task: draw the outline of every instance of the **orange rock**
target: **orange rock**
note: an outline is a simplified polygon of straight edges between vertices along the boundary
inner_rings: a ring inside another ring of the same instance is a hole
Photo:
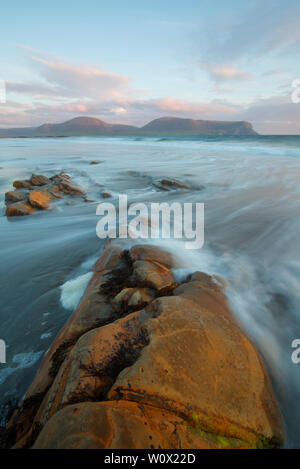
[[[78,341],[61,367],[55,379],[42,404],[35,420],[38,425],[44,425],[51,416],[64,406],[74,403],[90,400],[104,400],[106,392],[114,382],[119,372],[126,367],[134,363],[139,355],[140,351],[147,343],[148,339],[142,324],[139,320],[138,312],[130,315],[104,327],[93,330],[83,335]]]
[[[192,275],[188,281],[177,287],[171,271],[155,259],[155,253],[141,249],[129,254],[134,261],[133,270],[129,256],[110,246],[99,261],[81,303],[58,336],[45,358],[20,410],[16,413],[10,424],[17,437],[16,448],[31,445],[36,437],[36,430],[45,425],[35,443],[34,448],[152,448],[231,448],[274,447],[283,439],[282,418],[263,364],[255,347],[237,325],[230,311],[220,283],[210,276],[199,272]],[[112,276],[112,268],[120,274],[127,261],[128,276],[136,279],[137,285],[148,283],[160,293],[171,287],[171,296],[158,297],[142,310],[118,319],[118,315],[126,313],[129,302],[142,287],[118,288],[119,276]],[[114,312],[103,285],[116,280],[118,306]],[[135,260],[142,251],[146,259]]]
[[[14,181],[13,185],[14,187],[20,189],[18,188],[22,189],[20,188],[28,189],[32,189],[32,183],[31,185],[30,181]]]
[[[29,205],[24,202],[17,202],[19,203],[10,204],[6,209],[6,217],[22,216],[31,215],[34,211],[34,209]]]
[[[208,436],[203,438],[186,425],[185,421],[163,409],[157,409],[150,406],[142,405],[130,402],[118,401],[120,402],[107,402],[95,403],[87,402],[80,404],[69,406],[58,412],[46,425],[34,444],[33,449],[209,449],[221,447],[216,440]]]
[[[135,275],[139,284],[155,289],[158,293],[164,293],[172,290],[177,287],[177,283],[171,271],[167,268],[160,264],[156,262],[142,261],[136,261],[133,265]]]
[[[168,268],[174,267],[175,261],[174,256],[170,253],[158,247],[149,245],[134,245],[130,250],[130,255],[133,261],[133,262],[138,261],[151,261],[157,262],[163,265]]]
[[[95,272],[99,272],[116,268],[119,263],[120,263],[122,256],[122,251],[120,248],[116,247],[112,246],[114,247],[109,247],[105,249],[102,255],[99,259],[95,264],[94,266],[94,270]]]
[[[29,203],[30,203],[32,207],[37,208],[43,210],[48,210],[50,207],[50,202],[52,198],[50,194],[37,190],[31,190],[29,194]]]
[[[166,409],[182,417],[201,431],[227,438],[234,438],[240,440],[249,447],[267,446],[283,439],[281,415],[273,395],[269,381],[260,358],[255,348],[234,322],[228,311],[224,313],[216,301],[214,309],[209,310],[200,306],[198,297],[194,300],[179,296],[165,297],[155,300],[150,307],[157,311],[153,314],[157,318],[146,321],[150,342],[134,365],[121,372],[108,395],[109,400],[122,399]]]
[[[39,370],[34,380],[28,390],[17,414],[13,416],[9,423],[9,428],[17,426],[17,441],[26,435],[30,429],[35,416],[47,392],[51,386],[61,366],[80,337],[88,331],[109,323],[116,319],[116,314],[109,302],[103,295],[99,294],[100,287],[106,279],[104,276],[105,272],[100,273],[95,273],[90,282],[80,304],[64,327],[60,332],[52,345],[46,354],[42,362]]]

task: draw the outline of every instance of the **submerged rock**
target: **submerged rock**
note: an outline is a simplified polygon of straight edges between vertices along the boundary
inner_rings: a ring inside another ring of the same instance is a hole
[[[189,190],[193,189],[200,190],[204,189],[204,186],[196,186],[198,187],[188,185],[179,181],[175,179],[163,178],[165,179],[156,180],[152,181],[153,186],[154,186],[161,191],[174,191],[179,189],[184,190]]]
[[[108,192],[104,192],[100,195],[102,195],[102,198],[107,199],[105,198],[110,198],[113,196]]]
[[[190,187],[181,182],[174,179],[163,179],[161,180],[153,181],[152,184],[156,187],[161,190],[167,191],[179,189],[190,189]]]

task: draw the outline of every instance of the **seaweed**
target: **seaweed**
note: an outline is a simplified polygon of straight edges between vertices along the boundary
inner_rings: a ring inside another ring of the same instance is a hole
[[[79,337],[76,337],[72,339],[67,341],[62,342],[58,348],[55,351],[52,357],[52,361],[51,366],[49,372],[49,376],[54,379],[56,376],[63,362],[67,356],[69,352],[71,347],[74,346],[77,341]]]

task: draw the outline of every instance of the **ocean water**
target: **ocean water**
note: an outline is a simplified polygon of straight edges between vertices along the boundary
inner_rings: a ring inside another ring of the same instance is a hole
[[[270,137],[243,138],[202,138],[85,137],[37,139],[0,139],[0,248],[1,252],[0,315],[0,338],[5,340],[7,345],[7,365],[0,365],[0,404],[10,398],[21,398],[34,377],[43,355],[78,303],[90,277],[93,263],[100,255],[104,242],[96,237],[96,225],[99,219],[95,212],[103,191],[112,193],[112,201],[117,201],[118,194],[127,194],[129,202],[203,202],[205,206],[205,246],[199,251],[186,251],[181,240],[155,240],[178,255],[182,264],[175,274],[182,279],[187,272],[198,270],[221,275],[228,281],[227,294],[236,318],[256,344],[268,368],[285,419],[287,430],[286,447],[300,447],[300,366],[292,363],[292,341],[300,336],[300,254],[299,245],[300,221],[300,137]],[[10,190],[15,179],[28,178],[33,172],[51,176],[63,170],[67,171],[77,183],[87,191],[90,203],[80,201],[73,205],[66,205],[64,201],[58,203],[52,211],[25,218],[7,220],[5,216],[4,193]],[[176,178],[192,187],[190,191],[158,192],[151,182],[162,177]],[[97,160],[99,165],[90,165],[91,160]]]

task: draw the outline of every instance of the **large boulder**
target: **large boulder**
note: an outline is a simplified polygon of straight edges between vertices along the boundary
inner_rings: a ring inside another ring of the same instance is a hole
[[[119,248],[108,246],[95,266],[94,273],[80,304],[47,353],[39,371],[27,394],[21,407],[11,420],[9,429],[16,435],[16,447],[53,448],[203,448],[264,448],[277,446],[283,439],[282,419],[263,364],[255,347],[236,323],[228,306],[221,279],[197,272],[177,287],[170,269],[170,258],[163,259],[156,250],[140,247],[122,253]],[[130,314],[130,300],[142,290],[146,290],[153,300],[143,309]],[[151,284],[151,291],[141,283]],[[138,275],[139,268],[144,275]]]

